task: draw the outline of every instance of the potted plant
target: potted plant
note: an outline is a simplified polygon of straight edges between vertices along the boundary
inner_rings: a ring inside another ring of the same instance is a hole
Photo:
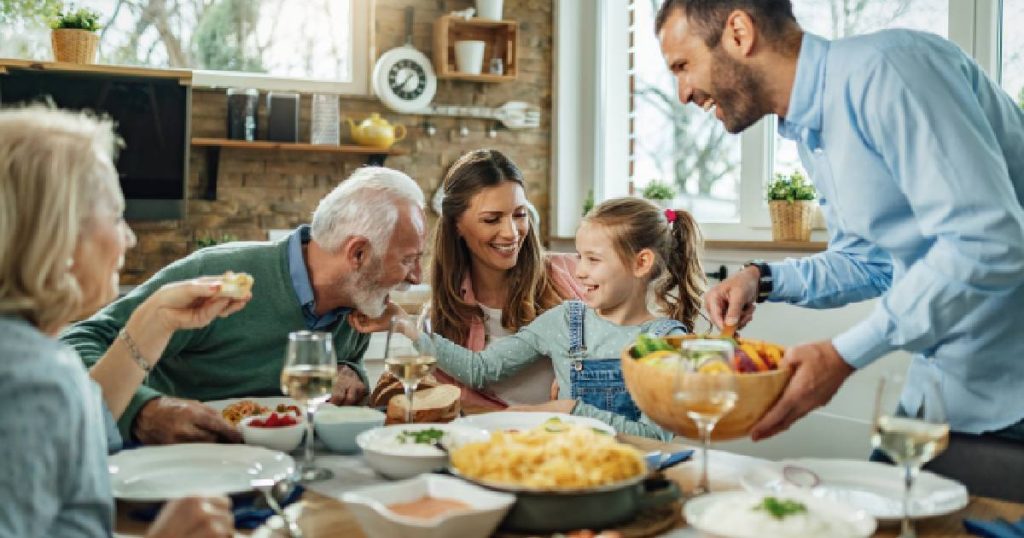
[[[49,24],[52,30],[51,39],[55,61],[84,64],[94,64],[99,40],[97,32],[100,28],[99,20],[100,16],[98,12],[84,8],[74,11],[61,9]]]
[[[767,197],[772,225],[772,236],[775,241],[809,241],[816,207],[816,192],[813,186],[807,182],[803,174],[797,170],[788,175],[777,172],[767,188]]]
[[[642,191],[642,197],[652,201],[664,208],[669,209],[676,194],[674,187],[669,183],[654,179],[648,182]]]

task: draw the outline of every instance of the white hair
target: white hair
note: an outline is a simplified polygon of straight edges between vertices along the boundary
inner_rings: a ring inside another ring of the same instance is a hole
[[[321,200],[313,214],[311,228],[311,236],[321,247],[330,252],[336,252],[346,240],[354,236],[367,237],[371,246],[371,252],[386,250],[397,223],[401,203],[413,204],[422,210],[424,206],[424,196],[420,187],[405,173],[389,168],[367,166],[359,169],[341,183]]]

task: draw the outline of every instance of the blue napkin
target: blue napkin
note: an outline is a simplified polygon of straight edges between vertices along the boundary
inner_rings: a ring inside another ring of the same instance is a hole
[[[652,452],[645,455],[645,461],[650,472],[662,471],[687,460],[691,457],[694,451],[688,449],[670,453],[659,451]]]
[[[276,513],[270,508],[264,506],[262,502],[256,504],[256,499],[263,499],[261,495],[232,496],[232,509],[236,529],[256,529]],[[156,504],[132,509],[128,515],[133,519],[150,522],[154,520],[163,504]],[[296,485],[292,492],[281,504],[283,508],[300,499],[304,489],[301,485]]]
[[[1014,523],[1001,518],[994,520],[973,519],[969,518],[963,521],[964,527],[972,534],[987,538],[1024,538],[1024,517]]]

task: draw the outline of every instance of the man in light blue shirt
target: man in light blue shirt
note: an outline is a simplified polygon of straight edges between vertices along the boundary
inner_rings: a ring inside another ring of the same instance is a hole
[[[755,440],[775,435],[816,407],[826,404],[852,372],[899,348],[915,354],[900,406],[912,416],[921,408],[921,385],[928,376],[938,380],[952,430],[968,434],[1024,432],[1024,325],[1020,312],[1024,291],[1024,112],[966,54],[939,36],[901,29],[831,41],[801,31],[788,0],[668,0],[658,15],[657,29],[666,60],[678,80],[680,100],[714,110],[729,132],[742,131],[769,113],[779,116],[779,134],[797,142],[803,164],[817,188],[830,235],[826,252],[798,260],[749,266],[709,292],[705,300],[713,321],[719,325],[749,322],[755,300],[783,301],[814,308],[829,308],[880,296],[873,313],[834,339],[792,347],[785,358],[795,373],[786,393],[751,432]],[[1014,449],[1024,470],[1024,443]]]

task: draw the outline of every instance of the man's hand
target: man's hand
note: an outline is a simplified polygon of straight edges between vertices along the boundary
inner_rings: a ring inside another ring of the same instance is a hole
[[[705,294],[705,305],[712,323],[721,329],[728,325],[734,326],[740,329],[749,323],[753,316],[757,296],[758,282],[760,277],[758,268],[749,266],[715,286]]]
[[[134,421],[133,432],[136,438],[144,444],[166,444],[196,442],[215,442],[238,443],[242,442],[241,434],[215,410],[195,400],[187,400],[169,397],[159,397],[148,402],[141,408]]]
[[[539,404],[509,406],[506,411],[537,412],[542,412],[571,413],[577,404],[577,400],[571,399],[563,399],[561,400],[554,400]]]
[[[408,317],[408,315],[400,306],[393,302],[389,302],[384,312],[380,317],[374,318],[370,318],[366,315],[357,311],[351,313],[348,317],[348,322],[351,327],[358,332],[363,333],[383,332],[388,330],[392,318],[397,317]]]
[[[337,376],[336,376],[330,403],[337,405],[356,405],[361,403],[368,393],[367,387],[353,369],[346,365],[339,365]]]
[[[820,341],[789,348],[783,358],[781,367],[789,367],[793,369],[793,375],[783,394],[775,404],[754,427],[751,432],[751,438],[756,441],[773,436],[787,429],[796,421],[814,409],[828,403],[846,379],[855,371],[838,353],[830,341]]]
[[[201,538],[213,538],[230,537],[234,535],[234,520],[229,499],[225,497],[187,497],[169,501],[161,510],[147,533],[145,538],[176,538],[180,537]]]

